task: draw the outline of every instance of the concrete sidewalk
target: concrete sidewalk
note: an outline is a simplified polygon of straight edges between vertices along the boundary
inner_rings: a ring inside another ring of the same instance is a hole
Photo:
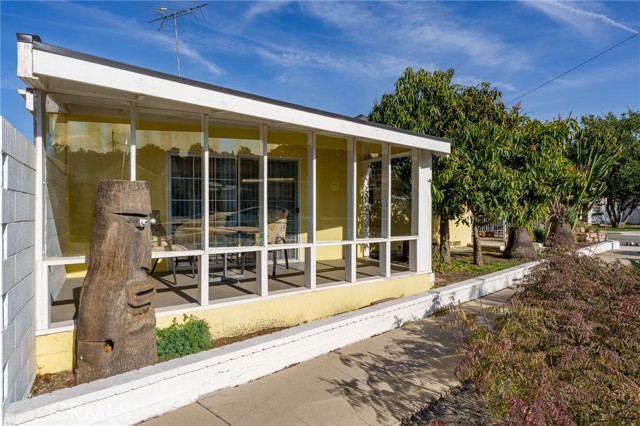
[[[195,403],[144,422],[146,426],[175,425],[350,425],[396,425],[459,383],[453,371],[461,358],[455,354],[456,344],[454,333],[458,330],[448,325],[455,316],[456,312],[443,316],[432,316],[305,362],[243,385],[219,391],[200,399]],[[509,288],[463,305],[464,309],[475,310],[504,303],[515,290]]]

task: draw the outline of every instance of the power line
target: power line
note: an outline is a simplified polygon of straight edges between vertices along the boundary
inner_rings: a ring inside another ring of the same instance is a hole
[[[640,34],[640,32],[635,33],[626,39],[603,51],[574,67],[550,80],[542,84],[515,98],[510,101],[506,102],[506,105],[510,104],[545,86],[562,77],[580,67],[586,64],[608,52],[632,39]]]

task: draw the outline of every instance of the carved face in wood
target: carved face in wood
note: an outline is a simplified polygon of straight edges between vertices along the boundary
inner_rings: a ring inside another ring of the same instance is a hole
[[[91,244],[90,264],[81,292],[77,327],[76,376],[79,383],[85,382],[139,368],[156,362],[155,317],[151,304],[156,294],[153,281],[147,274],[151,261],[150,226],[149,217],[151,213],[149,189],[147,182],[107,180],[99,182]]]

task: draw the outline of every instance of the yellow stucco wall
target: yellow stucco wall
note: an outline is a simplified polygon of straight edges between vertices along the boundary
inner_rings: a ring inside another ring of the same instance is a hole
[[[403,297],[427,291],[433,286],[428,274],[417,275],[394,277],[374,282],[339,286],[333,288],[309,291],[231,305],[214,307],[193,312],[196,317],[205,319],[210,323],[213,339],[241,335],[267,328],[293,326],[357,309],[383,299]],[[39,374],[50,373],[72,369],[74,360],[74,330],[37,336],[36,341],[37,370]],[[175,317],[178,322],[183,321],[183,313],[161,316],[157,319],[157,326],[161,328],[169,326]]]
[[[449,225],[450,229],[450,243],[452,247],[465,247],[472,242],[472,236],[471,227],[461,222],[457,224],[456,221],[450,221]],[[439,234],[440,220],[438,216],[433,216],[432,221],[432,242],[439,242]]]

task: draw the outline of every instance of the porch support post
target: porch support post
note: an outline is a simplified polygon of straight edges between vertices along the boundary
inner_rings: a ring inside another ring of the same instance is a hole
[[[432,209],[431,184],[432,178],[432,155],[431,151],[421,149],[419,150],[414,150],[412,157],[412,178],[413,182],[412,189],[413,202],[412,207],[412,233],[418,236],[418,239],[411,242],[410,270],[416,272],[432,272],[432,237],[431,233]]]
[[[136,171],[136,162],[137,146],[136,137],[137,121],[136,106],[132,101],[130,104],[130,161],[129,165],[130,169],[130,180],[134,182],[137,178]]]
[[[45,243],[46,234],[45,223],[45,193],[46,189],[45,174],[45,143],[47,130],[46,99],[46,94],[43,90],[34,89],[34,140],[37,158],[36,171],[35,202],[36,206],[34,223],[35,227],[35,277],[36,305],[36,329],[45,331],[50,325],[50,299],[48,285],[47,267],[43,265],[46,250]]]
[[[202,221],[202,247],[205,253],[199,257],[198,268],[199,273],[198,278],[198,300],[199,304],[204,306],[209,304],[209,248],[210,243],[209,224],[209,218],[210,214],[209,209],[209,198],[210,194],[209,189],[209,149],[208,145],[209,133],[209,122],[207,114],[203,114],[201,121],[202,149],[202,196],[203,204],[201,208],[203,220]]]
[[[307,242],[313,245],[305,249],[305,287],[312,289],[316,287],[316,225],[317,221],[316,202],[316,131],[309,132],[308,141],[307,192]]]
[[[268,130],[266,124],[261,124],[260,129],[260,138],[263,142],[262,155],[259,168],[260,176],[259,204],[260,208],[259,222],[261,249],[256,257],[256,266],[257,294],[261,296],[268,296],[268,282],[269,278],[268,274],[267,223],[268,196],[267,192],[268,184],[268,165],[267,161],[268,145]]]
[[[357,145],[354,138],[349,138],[347,145],[348,150],[347,157],[347,207],[347,239],[351,243],[345,246],[345,280],[348,282],[356,282],[356,259],[357,255],[356,250],[356,223],[357,202],[356,198],[357,194],[357,160],[356,149]]]
[[[390,264],[391,258],[391,245],[389,239],[391,235],[391,172],[390,149],[389,144],[382,144],[382,158],[381,207],[381,237],[387,240],[379,244],[379,274],[383,277],[389,277],[391,274],[391,268]]]

